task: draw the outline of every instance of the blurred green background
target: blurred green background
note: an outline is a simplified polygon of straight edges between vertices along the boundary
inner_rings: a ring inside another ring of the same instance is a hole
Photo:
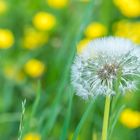
[[[128,38],[139,45],[140,43],[140,0],[23,0],[0,0],[0,140],[17,140],[21,136],[23,140],[72,140],[75,130],[83,115],[91,105],[91,111],[89,111],[83,124],[80,129],[77,140],[100,140],[102,126],[104,103],[104,97],[99,97],[95,100],[94,104],[90,105],[90,101],[84,101],[75,95],[70,83],[70,76],[71,66],[75,53],[80,53],[87,42],[98,37],[107,36],[118,36]],[[110,117],[109,128],[110,140],[140,140],[140,90],[135,93],[129,93],[124,96],[121,96],[114,106],[112,105]],[[117,121],[112,132],[112,120],[114,116]],[[122,112],[117,114],[114,113],[123,107]],[[22,107],[22,103],[26,98],[26,104]],[[19,130],[19,125],[21,126],[22,130]]]

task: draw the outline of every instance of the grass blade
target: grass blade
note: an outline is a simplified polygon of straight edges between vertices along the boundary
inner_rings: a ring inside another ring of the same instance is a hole
[[[41,85],[40,81],[38,81],[37,88],[37,96],[33,105],[31,114],[30,119],[32,119],[32,118],[35,114],[37,110],[37,108],[39,104],[41,93]]]
[[[73,93],[69,93],[69,97],[70,95],[69,100],[68,111],[65,119],[63,128],[62,133],[60,137],[60,140],[66,140],[68,128],[69,128],[70,121],[71,113],[72,105]]]
[[[72,140],[77,140],[78,135],[81,129],[89,114],[92,108],[93,104],[95,101],[95,99],[93,99],[89,104],[86,111],[85,112],[82,117],[74,133],[73,138]]]
[[[60,112],[56,111],[59,109],[57,109],[59,104],[61,100],[61,98],[63,91],[64,88],[67,83],[69,76],[70,72],[70,68],[72,63],[75,52],[75,47],[77,42],[81,39],[83,31],[90,19],[91,18],[93,6],[94,1],[95,0],[91,1],[87,7],[84,13],[85,13],[83,17],[81,26],[79,28],[78,34],[76,34],[74,41],[73,41],[71,46],[72,46],[71,54],[70,55],[64,71],[63,76],[61,80],[61,84],[60,84],[58,89],[57,96],[51,108],[51,111],[50,116],[47,123],[44,127],[42,134],[42,138],[45,139],[48,135],[52,129],[55,122],[58,114]]]
[[[125,107],[125,105],[122,105],[120,109],[115,112],[117,113],[114,113],[113,117],[112,115],[111,123],[110,121],[111,126],[109,130],[110,130],[108,134],[109,134],[109,137],[107,138],[111,139],[112,134],[116,124],[120,115],[120,114]]]
[[[23,136],[29,129],[30,131],[30,128],[31,124],[36,112],[37,112],[37,110],[39,103],[41,95],[41,85],[40,81],[38,81],[37,88],[37,96],[32,107],[32,110],[30,115],[27,119],[25,125],[24,131],[23,132]]]

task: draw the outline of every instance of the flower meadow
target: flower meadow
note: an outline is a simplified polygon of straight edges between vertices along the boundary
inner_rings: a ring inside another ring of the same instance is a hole
[[[0,67],[1,65],[0,74],[0,140],[125,140],[140,140],[140,0],[33,0],[0,0]]]

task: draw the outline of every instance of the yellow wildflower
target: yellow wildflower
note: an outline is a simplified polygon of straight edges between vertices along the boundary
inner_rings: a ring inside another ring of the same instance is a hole
[[[89,42],[91,40],[87,39],[82,39],[77,45],[77,52],[78,54],[82,53],[84,49]]]
[[[10,30],[6,29],[0,29],[0,48],[9,48],[13,45],[14,41],[14,37],[12,32]]]
[[[127,38],[135,42],[136,43],[140,43],[140,22],[131,22],[123,20],[121,21],[120,21],[114,24],[113,28],[114,32],[114,35],[117,36],[118,36],[122,37]]]
[[[17,81],[15,82],[20,82],[24,80],[24,73],[20,70],[19,70],[14,66],[9,65],[5,67],[4,70],[4,75],[9,79]]]
[[[36,59],[31,59],[28,61],[27,62],[24,67],[26,73],[30,76],[34,78],[41,76],[43,74],[45,67],[45,65],[40,61]]]
[[[85,30],[85,36],[89,38],[95,38],[103,36],[107,34],[107,28],[102,24],[97,22],[93,22],[89,24]]]
[[[36,14],[33,19],[33,23],[36,28],[40,30],[50,30],[54,27],[56,23],[56,19],[55,16],[49,13],[45,12],[40,12]]]
[[[53,8],[60,9],[66,7],[68,4],[68,0],[46,0],[49,6]]]
[[[0,14],[2,14],[6,12],[7,10],[7,4],[4,0],[0,0]]]
[[[140,16],[140,0],[114,0],[115,5],[119,8],[123,15],[127,16],[128,17],[136,17]]]
[[[129,128],[135,128],[140,127],[140,112],[136,111],[134,111],[128,108],[129,109],[126,109],[121,113],[120,118],[120,122],[124,125]]]
[[[44,33],[40,32],[37,31],[31,28],[25,30],[25,35],[23,41],[23,47],[27,48],[28,49],[34,49],[40,47],[45,43],[48,41],[48,35]]]
[[[41,136],[39,134],[35,133],[29,133],[25,135],[23,139],[24,140],[41,140]]]

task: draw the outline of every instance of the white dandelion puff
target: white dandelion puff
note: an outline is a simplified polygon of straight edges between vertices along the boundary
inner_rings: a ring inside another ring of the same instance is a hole
[[[97,39],[90,42],[87,45],[81,54],[78,54],[75,59],[73,66],[72,64],[72,69],[71,78],[72,84],[75,89],[78,96],[80,96],[85,99],[89,99],[87,98],[99,95],[115,95],[116,93],[114,88],[114,84],[117,80],[118,78],[118,74],[120,74],[119,87],[120,91],[121,89],[122,94],[124,94],[126,90],[130,90],[135,88],[136,86],[137,81],[136,81],[140,76],[140,48],[138,47],[130,41],[126,39],[113,37],[104,37],[106,38]]]

